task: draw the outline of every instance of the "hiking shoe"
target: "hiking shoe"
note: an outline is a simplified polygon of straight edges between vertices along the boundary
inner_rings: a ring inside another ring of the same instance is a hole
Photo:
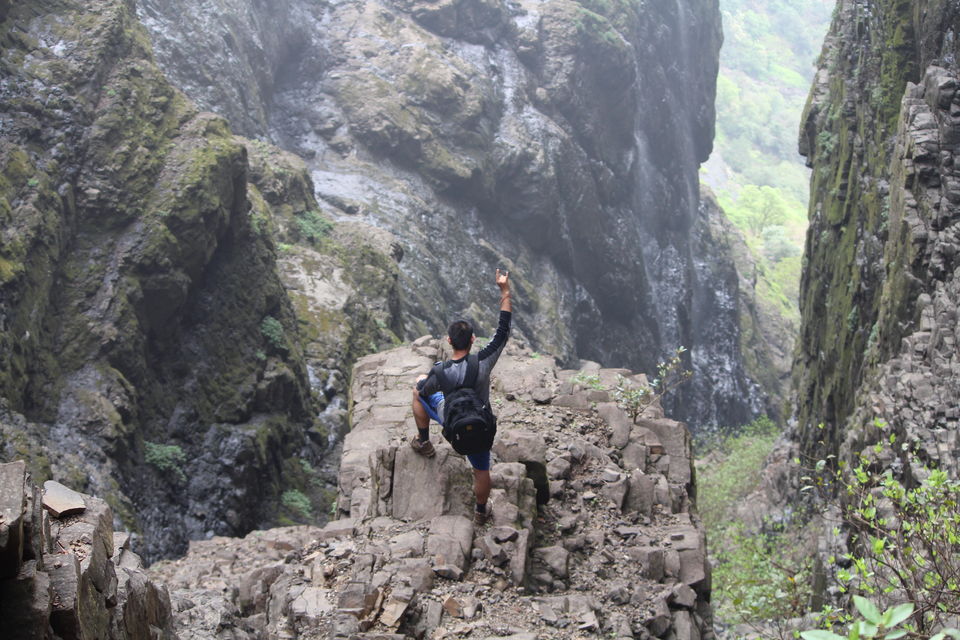
[[[475,526],[480,527],[487,523],[490,519],[492,515],[492,511],[489,504],[485,512],[474,511],[474,522]]]
[[[416,437],[411,440],[411,448],[420,455],[429,458],[434,457],[436,453],[432,444],[429,440],[423,441]]]

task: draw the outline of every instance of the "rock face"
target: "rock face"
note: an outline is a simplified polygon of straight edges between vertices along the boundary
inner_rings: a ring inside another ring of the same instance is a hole
[[[3,621],[4,637],[11,640],[96,639],[108,640],[175,639],[170,602],[166,589],[148,579],[138,556],[129,549],[129,534],[114,534],[110,507],[102,500],[78,494],[83,503],[72,515],[58,516],[52,513],[46,503],[51,491],[70,490],[63,487],[50,487],[42,492],[31,483],[24,461],[0,464],[0,582],[0,617]]]
[[[501,0],[326,2],[287,0],[266,4],[244,0],[203,3],[138,0],[138,9],[165,72],[198,103],[225,116],[240,133],[270,140],[306,159],[324,213],[390,230],[403,250],[401,314],[406,338],[441,329],[460,314],[485,323],[496,319],[476,304],[495,265],[513,270],[519,306],[518,327],[534,347],[572,363],[579,357],[649,371],[678,345],[687,346],[696,376],[671,409],[694,424],[744,422],[761,410],[763,395],[741,366],[738,303],[730,259],[697,242],[698,228],[708,224],[699,206],[697,168],[711,151],[714,121],[713,100],[721,34],[717,2],[627,3],[563,0],[509,3]]]
[[[957,46],[952,34],[958,15],[956,5],[940,2],[911,3],[887,1],[868,8],[857,2],[841,2],[826,42],[801,131],[801,148],[814,168],[806,269],[801,292],[802,329],[794,375],[799,423],[796,438],[805,454],[819,458],[832,453],[847,459],[863,450],[877,430],[867,428],[875,417],[888,421],[902,438],[918,443],[930,463],[956,470],[956,437],[960,416],[955,407],[957,386],[956,307],[960,290],[955,273],[958,237],[958,176],[954,160],[958,150]]]
[[[690,436],[684,424],[665,419],[657,406],[634,423],[599,390],[578,383],[577,371],[559,370],[551,360],[510,345],[495,369],[491,398],[499,417],[499,431],[493,453],[492,522],[476,527],[472,519],[472,477],[468,463],[435,434],[436,458],[420,458],[404,439],[416,433],[410,408],[412,381],[438,357],[439,340],[427,337],[405,347],[362,358],[355,367],[351,399],[352,429],[345,442],[336,519],[321,529],[305,527],[254,532],[242,540],[222,538],[192,543],[186,558],[155,564],[151,572],[170,587],[180,638],[417,638],[455,636],[532,638],[548,632],[550,637],[577,638],[594,633],[619,638],[657,637],[690,640],[713,637],[709,602],[710,582],[703,529],[694,509]],[[590,366],[585,372],[607,384],[632,372]]]
[[[393,340],[397,325],[396,251],[386,234],[360,234],[348,224],[334,227],[321,216],[301,161],[266,145],[233,136],[222,117],[200,112],[166,80],[152,60],[148,41],[130,3],[119,0],[91,2],[39,2],[4,4],[0,96],[0,227],[0,460],[25,458],[38,481],[50,479],[105,497],[124,526],[143,533],[148,558],[184,550],[188,539],[223,533],[239,534],[272,522],[303,520],[312,507],[322,512],[328,503],[314,473],[331,431],[342,421],[326,399],[344,388],[344,363]]]

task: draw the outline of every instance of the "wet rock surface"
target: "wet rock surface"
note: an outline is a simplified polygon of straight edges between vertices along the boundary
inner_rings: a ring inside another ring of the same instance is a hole
[[[0,557],[3,563],[0,575],[0,617],[3,621],[3,638],[31,640],[76,639],[131,640],[144,638],[174,640],[173,621],[167,590],[147,577],[139,557],[129,549],[129,534],[114,534],[110,507],[102,500],[73,492],[82,502],[81,506],[72,505],[70,513],[58,516],[46,505],[49,493],[70,491],[62,486],[41,490],[33,485],[23,461],[0,465]]]
[[[648,371],[679,345],[687,346],[697,376],[680,394],[670,413],[693,424],[741,424],[763,411],[763,392],[744,369],[740,352],[740,313],[732,258],[700,239],[708,217],[699,207],[697,166],[711,151],[720,20],[717,1],[633,4],[562,0],[509,2],[497,0],[334,2],[286,0],[268,5],[242,0],[206,4],[137,0],[138,14],[149,31],[159,62],[173,82],[204,107],[224,115],[239,133],[273,142],[305,159],[324,215],[392,233],[405,256],[400,276],[402,339],[442,330],[456,315],[493,323],[496,315],[475,303],[487,290],[481,275],[501,266],[512,270],[518,307],[517,328],[537,348],[572,364],[578,357]]]
[[[492,399],[499,416],[500,433],[493,457],[492,521],[476,527],[472,519],[472,481],[468,463],[433,433],[437,457],[422,459],[410,449],[407,439],[416,433],[410,408],[412,381],[440,356],[438,339],[426,337],[408,346],[362,358],[354,369],[351,398],[352,428],[344,447],[337,518],[321,528],[296,527],[253,532],[243,539],[223,538],[193,542],[186,558],[154,564],[150,572],[170,588],[180,638],[312,638],[473,637],[496,638],[654,637],[694,639],[711,637],[710,582],[703,529],[693,507],[689,435],[684,424],[668,420],[655,407],[642,423],[632,424],[615,406],[575,408],[537,402],[533,397],[568,397],[587,392],[570,379],[577,372],[559,369],[552,360],[510,345],[494,372]],[[551,480],[542,501],[526,462],[548,466],[556,460],[567,460],[566,472]],[[630,425],[625,444],[611,444],[615,425]],[[623,497],[609,496],[607,487],[623,485]],[[644,447],[626,463],[624,449]],[[629,372],[599,369],[603,377]]]

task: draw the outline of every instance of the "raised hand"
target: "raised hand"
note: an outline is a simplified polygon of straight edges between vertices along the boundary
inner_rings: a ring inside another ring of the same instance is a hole
[[[496,270],[496,282],[498,286],[502,292],[506,292],[510,290],[509,279],[509,272],[507,271],[502,272],[498,267]]]

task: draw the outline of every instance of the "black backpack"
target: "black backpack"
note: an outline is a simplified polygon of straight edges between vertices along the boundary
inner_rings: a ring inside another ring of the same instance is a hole
[[[453,446],[454,450],[463,455],[480,453],[491,450],[497,428],[496,419],[489,407],[482,402],[474,388],[479,370],[479,357],[472,354],[467,356],[467,369],[462,386],[450,385],[446,376],[437,370],[441,388],[444,394],[443,436]],[[450,367],[451,362],[435,365],[443,369]]]

